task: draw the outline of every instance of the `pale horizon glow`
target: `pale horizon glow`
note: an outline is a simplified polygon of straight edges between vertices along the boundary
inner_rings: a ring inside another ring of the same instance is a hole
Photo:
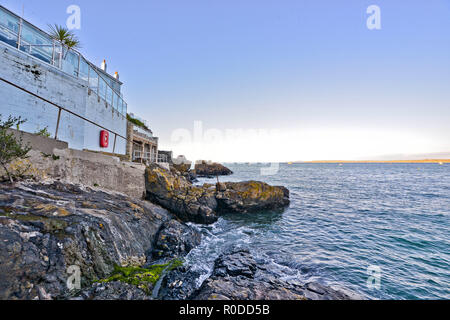
[[[184,155],[190,160],[210,160],[222,162],[281,162],[327,160],[397,160],[389,159],[389,155],[403,155],[428,154],[442,152],[450,149],[449,144],[436,139],[432,136],[415,133],[389,130],[365,129],[319,128],[316,129],[296,130],[270,130],[252,129],[228,130],[209,129],[197,134],[184,129],[185,134],[177,135],[177,129],[172,137],[172,143],[164,147],[175,151],[175,156]]]

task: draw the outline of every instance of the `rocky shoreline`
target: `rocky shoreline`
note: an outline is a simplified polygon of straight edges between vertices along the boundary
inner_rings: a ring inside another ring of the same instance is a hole
[[[198,274],[183,263],[183,258],[202,241],[201,233],[185,223],[190,222],[206,224],[214,223],[223,213],[254,214],[262,210],[284,209],[289,203],[289,191],[282,187],[275,187],[256,181],[195,186],[178,169],[167,170],[157,165],[152,165],[147,168],[145,177],[148,201],[138,200],[117,192],[50,180],[46,182],[22,182],[15,185],[0,184],[0,300],[64,299],[93,300],[196,299],[200,300],[211,299],[348,299],[349,296],[317,284],[305,284],[280,281],[267,266],[256,262],[248,250],[235,248],[224,253],[216,260],[212,274],[199,286],[197,282]],[[77,284],[76,270],[79,274],[79,288]]]
[[[216,222],[221,214],[226,213],[242,213],[257,212],[263,210],[271,210],[282,209],[289,205],[289,192],[286,188],[279,186],[270,186],[265,183],[257,181],[251,181],[235,183],[217,183],[216,185],[206,184],[202,186],[195,186],[180,172],[175,169],[169,170],[152,163],[146,170],[146,182],[147,200],[156,203],[169,210],[183,221],[206,224],[210,224]]]
[[[197,177],[201,177],[214,178],[218,176],[225,176],[232,175],[233,173],[230,169],[218,163],[209,163],[205,161],[201,161],[201,162],[196,164],[195,167],[195,173]]]

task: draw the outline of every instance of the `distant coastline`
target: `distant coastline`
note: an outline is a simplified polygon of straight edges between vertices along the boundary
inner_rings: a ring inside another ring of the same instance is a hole
[[[438,163],[436,164],[443,163],[450,163],[450,159],[423,159],[421,160],[327,160],[305,161],[297,161],[292,163]]]

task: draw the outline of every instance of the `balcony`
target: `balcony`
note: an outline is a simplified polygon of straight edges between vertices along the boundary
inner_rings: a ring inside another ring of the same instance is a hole
[[[19,17],[0,5],[0,41],[23,52],[24,52],[45,63],[51,65],[76,78],[84,80],[90,89],[114,109],[125,117],[127,113],[127,104],[120,95],[120,82],[108,77],[94,65],[84,58],[80,53],[75,50],[68,48],[61,43],[51,38],[48,34]]]

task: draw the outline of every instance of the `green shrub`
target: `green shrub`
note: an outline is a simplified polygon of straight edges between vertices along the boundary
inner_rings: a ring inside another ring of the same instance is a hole
[[[51,137],[51,135],[48,131],[48,127],[46,127],[42,129],[37,131],[36,133],[35,131],[35,135],[41,136],[49,138]]]
[[[149,130],[149,128],[141,121],[137,119],[133,118],[128,114],[127,115],[127,120],[134,124],[147,130]]]
[[[19,178],[30,168],[26,168],[23,170],[19,170],[13,173],[9,168],[9,164],[16,160],[29,158],[26,156],[31,149],[30,145],[24,146],[21,136],[17,139],[12,132],[8,133],[10,128],[14,126],[18,127],[22,124],[26,122],[26,120],[21,119],[21,117],[16,118],[16,117],[9,116],[8,120],[3,121],[0,113],[0,165],[4,170],[6,174],[9,181],[13,183],[15,178]]]

